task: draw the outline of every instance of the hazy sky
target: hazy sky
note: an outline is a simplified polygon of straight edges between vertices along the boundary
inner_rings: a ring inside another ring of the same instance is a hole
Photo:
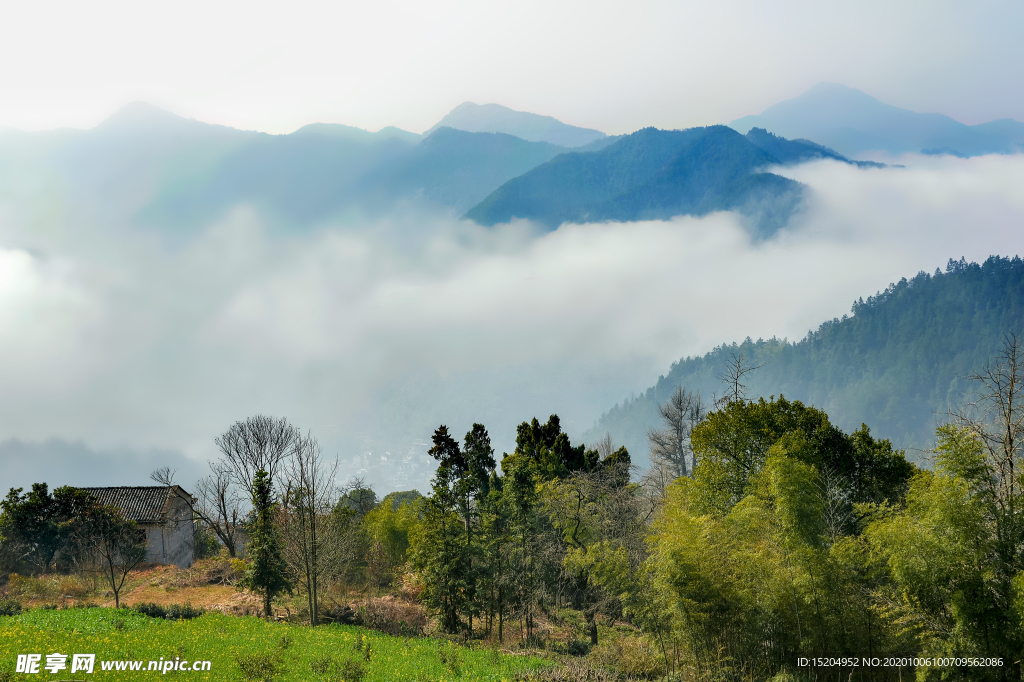
[[[668,128],[723,122],[760,111],[823,80],[844,83],[900,107],[945,113],[970,124],[1009,116],[1024,121],[1024,2],[866,1],[850,3],[791,0],[787,2],[560,2],[519,0],[495,2],[209,2],[143,3],[125,0],[98,0],[87,3],[62,2],[6,3],[0,29],[0,128],[92,127],[126,102],[144,100],[199,120],[276,133],[289,132],[312,121],[339,122],[374,130],[390,124],[421,133],[461,101],[495,102],[615,134],[650,125]]]

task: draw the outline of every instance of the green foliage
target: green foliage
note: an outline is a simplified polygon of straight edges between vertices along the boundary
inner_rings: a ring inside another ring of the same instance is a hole
[[[36,571],[46,573],[52,568],[60,556],[66,564],[83,558],[84,549],[81,545],[84,526],[99,505],[87,491],[67,486],[58,488],[51,494],[46,483],[34,483],[30,492],[22,494],[22,488],[11,489],[5,499],[0,500],[0,537],[6,550],[12,553],[17,561],[23,561]]]
[[[362,522],[362,527],[367,536],[371,551],[377,552],[384,562],[389,573],[405,564],[410,546],[410,538],[415,532],[421,522],[420,517],[423,512],[424,498],[418,495],[410,501],[408,497],[397,498],[405,493],[392,493],[384,498],[379,505],[366,514]],[[406,500],[398,504],[394,503],[396,498]]]
[[[995,486],[992,464],[985,458],[982,441],[974,431],[948,424],[938,429],[935,472],[920,472],[911,482],[905,508],[878,508],[865,534],[878,564],[892,580],[886,587],[890,614],[921,645],[921,656],[1003,656],[1012,679],[1020,676],[1018,658],[1024,644],[1019,590],[1024,561],[1020,547],[1024,537],[1024,525],[1020,519],[1021,493],[1000,497]],[[970,679],[1003,679],[1004,671],[971,670]],[[950,669],[933,671],[945,679],[968,679],[965,672]]]
[[[566,433],[562,432],[558,415],[551,415],[547,423],[542,425],[537,418],[521,423],[517,429],[516,448],[512,460],[502,462],[502,471],[507,471],[515,466],[516,460],[528,459],[535,468],[537,476],[544,480],[552,480],[577,471],[592,471],[600,464],[598,453],[594,450],[587,450],[583,444],[573,447]],[[623,450],[612,455],[612,460],[608,466],[620,461],[629,464],[629,453]]]
[[[413,537],[413,565],[421,573],[425,586],[423,598],[425,604],[439,614],[444,631],[454,633],[463,629],[460,614],[467,609],[471,578],[467,547],[467,531],[458,514],[460,499],[457,488],[459,481],[458,475],[466,471],[458,444],[448,433],[446,427],[442,426],[433,434],[434,445],[429,452],[440,462],[432,484],[433,490],[424,507],[422,524]]]
[[[260,469],[254,478],[252,502],[253,508],[253,520],[247,546],[248,566],[239,586],[262,594],[264,602],[264,616],[269,619],[272,615],[271,602],[274,597],[292,589],[292,581],[289,575],[282,548],[282,542],[274,521],[274,516],[277,506],[273,499],[269,480],[266,471]]]
[[[731,401],[720,410],[710,413],[704,421],[693,429],[691,441],[697,460],[693,476],[705,493],[706,510],[724,513],[748,493],[752,478],[763,468],[772,448],[779,448],[789,456],[835,478],[849,503],[877,503],[901,498],[914,468],[899,451],[894,451],[888,440],[875,440],[866,425],[849,437],[831,423],[824,411],[781,397],[751,401]]]
[[[193,559],[198,560],[212,558],[218,556],[221,549],[221,545],[217,538],[216,534],[208,527],[204,524],[199,524],[196,529],[193,535]]]
[[[351,510],[357,518],[362,519],[364,516],[377,507],[378,503],[376,492],[370,487],[357,483],[355,486],[348,490],[340,498],[337,504],[338,510]]]

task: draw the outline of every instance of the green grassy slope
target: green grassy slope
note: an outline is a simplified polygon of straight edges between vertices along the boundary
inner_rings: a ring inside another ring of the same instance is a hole
[[[441,680],[490,681],[511,680],[518,672],[542,667],[540,659],[508,655],[484,649],[455,648],[461,664],[457,675],[440,661],[438,641],[430,638],[406,639],[348,626],[335,625],[313,628],[283,623],[268,623],[254,617],[236,617],[210,613],[193,620],[170,621],[154,619],[130,611],[99,608],[59,610],[34,609],[13,617],[0,617],[0,674],[14,673],[17,654],[40,653],[45,666],[46,655],[56,652],[68,655],[68,668],[55,675],[43,669],[39,675],[24,675],[25,679],[150,680],[161,673],[146,670],[148,661],[179,658],[190,662],[210,660],[209,671],[177,671],[167,673],[172,678],[195,680],[243,680],[238,659],[266,653],[280,658],[280,682],[328,680],[338,678],[314,672],[311,663],[328,655],[338,662],[348,657],[365,661],[365,656],[354,648],[357,632],[368,638],[371,654],[363,682],[391,682],[397,680]],[[71,655],[79,652],[97,655],[93,674],[70,674]],[[141,671],[102,671],[100,661],[144,660]],[[443,641],[443,648],[455,646]]]

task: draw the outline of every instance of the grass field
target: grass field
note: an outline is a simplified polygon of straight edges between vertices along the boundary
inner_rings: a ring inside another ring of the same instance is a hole
[[[386,682],[411,680],[440,682],[512,680],[517,673],[545,666],[541,659],[504,654],[494,649],[460,647],[441,640],[427,638],[405,639],[351,626],[333,625],[315,628],[284,623],[269,623],[256,618],[209,613],[196,619],[174,621],[155,619],[124,609],[76,608],[56,610],[32,609],[18,616],[0,617],[0,680],[152,680],[169,677],[184,680],[217,680],[274,679],[284,681],[356,682],[360,668],[366,673],[361,682]],[[39,674],[15,673],[18,654],[42,654]],[[96,654],[93,674],[71,673],[72,654]],[[164,661],[210,661],[209,670],[162,670]],[[102,670],[103,661],[141,661],[141,670]],[[43,668],[52,652],[67,655],[66,668],[53,673]],[[157,661],[161,670],[148,670],[149,661]],[[241,662],[251,673],[244,677]],[[361,638],[365,644],[358,651],[356,645]],[[366,643],[370,651],[367,662]]]

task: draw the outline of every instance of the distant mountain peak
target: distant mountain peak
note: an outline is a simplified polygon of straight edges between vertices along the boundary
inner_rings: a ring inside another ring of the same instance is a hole
[[[489,132],[510,134],[525,140],[537,142],[546,142],[566,147],[579,147],[606,137],[604,133],[596,130],[577,127],[562,122],[552,117],[517,111],[494,103],[480,104],[467,101],[457,106],[429,130],[424,133],[424,138],[442,126],[469,132]]]
[[[839,83],[821,82],[794,98],[773,104],[758,115],[744,117],[733,122],[729,125],[743,134],[756,126],[790,139],[808,138],[848,156],[871,151],[884,151],[895,154],[945,148],[962,150],[965,155],[1014,152],[1024,146],[1024,124],[1013,121],[1002,121],[970,127],[940,113],[919,113],[887,104],[860,90]]]
[[[239,133],[236,129],[226,126],[207,123],[184,117],[143,101],[136,101],[123,106],[94,128],[97,132],[123,134],[161,134],[189,132],[193,133],[214,132],[212,131]]]

